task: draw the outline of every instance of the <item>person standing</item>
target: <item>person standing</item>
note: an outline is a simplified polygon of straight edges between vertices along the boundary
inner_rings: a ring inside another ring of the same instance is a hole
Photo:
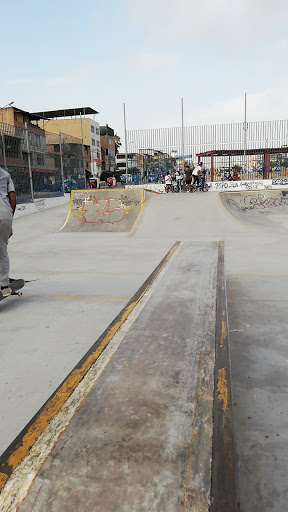
[[[182,189],[182,175],[180,173],[178,169],[177,169],[175,173],[175,177],[179,193]]]
[[[168,170],[166,177],[165,175],[165,190],[167,194],[169,188],[171,188],[172,184],[172,179],[170,174]]]
[[[192,173],[188,165],[187,164],[185,168],[184,179],[186,183],[187,191],[187,192],[191,192],[191,185],[192,177]]]
[[[10,295],[12,291],[9,285],[9,279],[10,263],[8,253],[8,241],[12,234],[12,223],[16,205],[16,198],[14,185],[9,173],[0,167],[0,282],[2,297],[6,297]]]

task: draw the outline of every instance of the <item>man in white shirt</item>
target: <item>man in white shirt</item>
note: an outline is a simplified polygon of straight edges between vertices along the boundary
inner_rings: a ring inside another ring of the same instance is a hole
[[[171,187],[172,183],[172,179],[170,174],[168,171],[167,174],[165,177],[165,191],[168,192],[168,188]]]
[[[10,265],[7,248],[9,239],[12,234],[12,221],[16,206],[16,198],[14,184],[9,174],[5,170],[0,167],[0,278],[1,294],[5,297],[11,294],[11,290],[9,286],[9,277]]]
[[[192,173],[193,179],[193,185],[197,183],[197,186],[199,186],[199,181],[201,173],[202,175],[203,170],[202,166],[202,162],[199,162],[199,163],[194,169]]]

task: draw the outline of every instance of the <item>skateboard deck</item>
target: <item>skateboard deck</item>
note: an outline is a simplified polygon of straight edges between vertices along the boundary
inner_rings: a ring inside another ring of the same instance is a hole
[[[12,295],[15,295],[22,296],[22,294],[21,290],[24,286],[25,285],[25,281],[22,279],[16,279],[14,280],[10,280],[9,285],[10,289],[11,287],[12,293],[7,297],[3,297],[3,296],[0,289],[0,301],[5,299]]]

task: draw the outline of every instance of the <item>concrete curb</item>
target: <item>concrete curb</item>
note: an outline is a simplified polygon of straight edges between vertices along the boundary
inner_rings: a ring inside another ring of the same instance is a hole
[[[231,371],[228,318],[226,288],[226,282],[224,262],[224,242],[219,242],[217,278],[216,334],[215,361],[214,415],[213,428],[212,483],[211,495],[212,512],[240,512],[238,485],[237,458],[233,417],[233,404],[231,378]]]

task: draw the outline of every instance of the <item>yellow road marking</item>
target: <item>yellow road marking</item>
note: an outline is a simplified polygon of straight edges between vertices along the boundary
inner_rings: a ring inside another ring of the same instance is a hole
[[[6,465],[13,471],[27,454],[32,446],[65,403],[68,398],[107,346],[121,326],[125,321],[158,276],[179,245],[179,243],[175,243],[165,257],[161,265],[153,277],[148,283],[140,295],[132,302],[126,306],[117,322],[108,330],[106,335],[98,346],[87,358],[80,367],[73,370],[54,395],[46,404],[35,420],[30,426],[20,442],[18,443],[6,462]],[[8,478],[8,474],[0,472],[0,490],[4,486]]]
[[[223,403],[222,408],[224,412],[226,412],[228,405],[228,390],[226,374],[226,370],[227,369],[223,368],[218,370],[218,378],[217,389],[218,395],[217,397],[218,401],[222,401]]]
[[[142,189],[141,192],[141,204],[140,209],[133,226],[128,234],[129,237],[133,232],[137,223],[138,223],[141,214],[145,204],[147,200],[147,197],[144,201],[144,189]]]
[[[229,276],[238,277],[268,277],[283,278],[287,278],[288,276],[287,274],[228,274]]]

